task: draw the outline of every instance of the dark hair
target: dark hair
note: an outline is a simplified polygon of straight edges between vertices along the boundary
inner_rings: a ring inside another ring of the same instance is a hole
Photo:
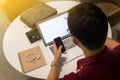
[[[88,49],[93,50],[97,49],[103,46],[106,39],[108,28],[108,21],[106,16],[102,11],[100,8],[95,5],[91,3],[82,3],[74,7],[69,11],[68,22],[69,29],[72,35],[76,37],[82,44],[88,48]]]

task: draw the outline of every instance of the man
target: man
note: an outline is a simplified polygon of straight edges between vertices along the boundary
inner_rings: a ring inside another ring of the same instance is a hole
[[[71,33],[71,38],[74,43],[83,50],[85,57],[84,59],[78,60],[77,65],[77,71],[75,72],[71,72],[71,73],[66,75],[62,78],[59,80],[117,80],[119,78],[120,74],[120,43],[113,40],[109,38],[105,38],[107,37],[108,25],[107,17],[105,15],[101,10],[100,8],[91,3],[82,3],[74,7],[69,11],[68,22],[69,29]],[[60,46],[57,50],[56,45],[54,45],[54,65],[52,66],[49,74],[47,80],[57,80],[59,77],[59,69],[60,67],[58,65],[60,61],[61,55],[61,50],[62,46]]]

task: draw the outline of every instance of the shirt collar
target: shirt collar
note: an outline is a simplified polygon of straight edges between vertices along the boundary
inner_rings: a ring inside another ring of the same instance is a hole
[[[96,55],[85,58],[81,59],[77,61],[77,70],[81,68],[81,65],[82,67],[90,64],[95,62],[103,57],[105,57],[106,56],[108,51],[110,50],[105,46],[105,49],[100,53]]]

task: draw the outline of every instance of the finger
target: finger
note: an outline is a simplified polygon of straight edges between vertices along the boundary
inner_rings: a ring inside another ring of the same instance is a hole
[[[62,50],[62,45],[60,45],[60,47],[58,49],[59,52],[63,51]]]
[[[53,43],[53,48],[56,52],[57,49],[56,45],[57,44]]]

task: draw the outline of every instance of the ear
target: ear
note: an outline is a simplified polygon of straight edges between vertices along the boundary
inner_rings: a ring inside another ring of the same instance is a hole
[[[71,36],[71,38],[73,42],[75,45],[79,45],[79,42],[77,38],[73,36]]]

